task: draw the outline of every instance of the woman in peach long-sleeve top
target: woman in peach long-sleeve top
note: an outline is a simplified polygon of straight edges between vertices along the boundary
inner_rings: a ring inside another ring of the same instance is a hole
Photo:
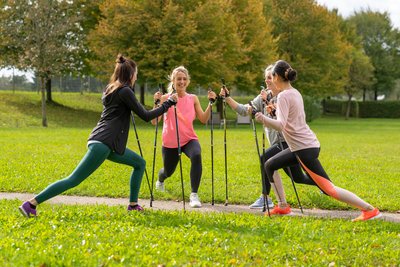
[[[295,164],[300,163],[302,167],[315,182],[324,193],[340,201],[344,202],[361,210],[363,213],[352,221],[359,221],[373,219],[381,217],[379,210],[363,200],[353,193],[349,191],[336,186],[332,183],[322,166],[318,158],[320,150],[320,144],[316,136],[306,123],[305,116],[304,106],[302,97],[298,90],[292,87],[291,82],[296,79],[297,73],[287,62],[280,60],[275,63],[272,71],[273,79],[272,81],[279,92],[277,100],[277,120],[271,119],[260,113],[256,113],[256,119],[261,122],[266,126],[270,127],[282,132],[289,147],[268,160],[264,165],[268,178],[273,182],[273,173],[277,170]],[[278,206],[272,210],[271,214],[285,214],[290,213],[290,206],[280,207]]]

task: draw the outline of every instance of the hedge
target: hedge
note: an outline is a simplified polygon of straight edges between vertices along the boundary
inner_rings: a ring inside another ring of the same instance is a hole
[[[362,102],[356,101],[352,101],[351,106],[350,117],[371,118],[400,118],[400,101],[368,101]],[[335,114],[345,116],[347,107],[347,101],[332,100],[328,100],[324,99],[323,102],[323,106],[324,114]]]

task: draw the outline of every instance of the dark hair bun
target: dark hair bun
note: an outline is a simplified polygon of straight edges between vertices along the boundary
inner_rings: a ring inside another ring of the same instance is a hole
[[[282,78],[283,81],[288,81],[292,82],[292,81],[296,80],[297,76],[297,72],[296,70],[291,68],[291,67],[286,61],[282,60],[278,60],[274,65],[274,67],[272,71],[273,75],[275,73]]]
[[[117,58],[116,63],[121,63],[119,64],[125,63],[126,59],[122,54],[118,54]]]
[[[292,82],[292,81],[296,80],[297,76],[297,71],[291,68],[289,68],[289,70],[288,68],[285,76],[287,77],[285,77],[288,81]]]

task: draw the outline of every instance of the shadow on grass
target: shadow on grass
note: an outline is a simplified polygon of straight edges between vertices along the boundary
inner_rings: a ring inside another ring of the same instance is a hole
[[[4,126],[14,127],[33,126],[41,126],[42,120],[42,112],[40,96],[34,99],[26,95],[12,94],[4,94],[4,103],[7,110],[5,116],[10,118],[5,119]],[[85,128],[91,128],[95,126],[100,118],[101,112],[91,110],[83,108],[76,108],[64,105],[54,101],[46,103],[46,112],[48,124],[49,127]],[[146,123],[135,115],[135,123],[138,125],[146,125]],[[151,109],[151,107],[146,107],[146,109]]]
[[[50,126],[81,128],[94,127],[100,117],[101,113],[83,109],[77,109],[54,102],[46,102],[46,113],[49,127]],[[15,112],[20,114],[18,120],[23,121],[24,117],[28,118],[32,121],[37,121],[37,126],[41,126],[42,114],[41,101],[20,97],[10,99],[5,99],[5,105]]]

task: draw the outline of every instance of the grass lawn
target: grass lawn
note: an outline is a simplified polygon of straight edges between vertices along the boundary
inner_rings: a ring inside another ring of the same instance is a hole
[[[96,123],[102,107],[93,103],[99,100],[99,95],[61,94],[54,93],[54,99],[62,104],[48,106],[50,128],[40,128],[40,117],[29,117],[37,111],[39,104],[36,93],[2,93],[6,106],[0,105],[1,117],[5,126],[0,128],[0,168],[2,174],[0,178],[0,191],[27,192],[37,193],[50,183],[68,175],[78,163],[86,151],[86,140],[92,128]],[[400,131],[400,120],[386,119],[354,119],[346,121],[341,118],[321,118],[309,124],[316,133],[321,143],[321,151],[320,160],[335,184],[354,192],[366,200],[386,211],[395,211],[400,210],[398,191],[400,187],[400,161],[398,135]],[[253,131],[249,125],[229,127],[227,132],[228,168],[228,191],[230,203],[250,203],[260,195],[261,181]],[[119,197],[127,197],[130,169],[107,161],[95,173],[79,186],[65,193],[67,194]],[[203,175],[199,193],[203,202],[211,202],[211,172],[210,129],[198,123],[196,130],[202,147]],[[224,148],[222,129],[214,129],[214,156],[215,198],[217,202],[225,202]],[[323,195],[314,187],[303,185],[296,185],[303,207],[317,207],[325,209],[348,209],[348,206]],[[154,135],[154,126],[137,119],[139,137],[146,161],[149,177],[151,181]],[[166,181],[166,193],[154,192],[157,199],[178,199],[181,195],[179,170]],[[282,172],[288,200],[292,205],[298,206],[289,178]],[[182,156],[186,192],[190,191],[190,163],[186,156]],[[7,116],[14,117],[14,121],[34,121],[37,127],[15,126],[5,120]],[[158,137],[158,146],[156,155],[155,178],[158,171],[162,166],[160,129]],[[145,199],[150,196],[146,178],[144,176],[140,197]],[[132,129],[128,145],[133,151],[138,151],[136,139]],[[258,123],[258,138],[261,145],[262,129]]]
[[[124,206],[109,207],[76,205],[72,206],[42,204],[38,219],[26,220],[16,211],[20,201],[0,200],[0,266],[155,266],[162,263],[168,266],[335,266],[399,266],[400,224],[378,221],[354,223],[347,220],[285,217],[271,219],[249,214],[213,214],[149,211],[143,214],[127,213]],[[57,105],[48,105],[49,128],[40,128],[40,96],[34,93],[18,93],[0,92],[0,97],[5,100],[0,106],[0,191],[25,192],[38,193],[50,183],[68,175],[78,163],[86,151],[86,140],[100,113],[99,95],[54,94]],[[316,133],[322,145],[320,160],[335,184],[351,191],[385,211],[400,211],[399,191],[400,185],[400,144],[398,140],[400,120],[369,119],[345,121],[341,118],[321,118],[309,124]],[[250,203],[259,196],[261,190],[259,168],[253,133],[250,126],[229,127],[227,134],[228,156],[229,203]],[[65,194],[97,196],[127,197],[130,169],[107,161],[91,177]],[[202,146],[203,176],[199,193],[203,202],[211,202],[210,130],[203,125],[195,125]],[[224,203],[225,197],[223,129],[215,129],[214,135],[215,197],[217,202]],[[320,194],[316,187],[296,185],[304,208],[316,207],[324,209],[350,209],[350,207]],[[154,126],[137,121],[139,136],[151,180],[154,134]],[[155,192],[155,199],[179,199],[181,195],[179,170],[166,181],[166,193]],[[282,173],[289,203],[297,208],[297,202],[289,178]],[[183,155],[183,172],[187,194],[190,187],[189,173],[190,163]],[[149,198],[149,191],[144,177],[140,194],[140,198]],[[138,152],[133,129],[127,146]],[[160,145],[157,149],[156,171],[162,167]],[[258,136],[261,145],[261,126],[258,124]]]
[[[212,213],[147,211],[142,214],[135,212],[127,213],[124,206],[49,205],[45,203],[41,207],[40,218],[27,220],[21,217],[15,207],[19,205],[18,201],[2,200],[0,212],[0,266],[7,266],[398,266],[400,255],[400,224],[378,221],[371,221],[367,223],[353,223],[349,221],[337,219],[326,220],[311,218],[287,217],[269,218],[248,214],[237,215]]]

